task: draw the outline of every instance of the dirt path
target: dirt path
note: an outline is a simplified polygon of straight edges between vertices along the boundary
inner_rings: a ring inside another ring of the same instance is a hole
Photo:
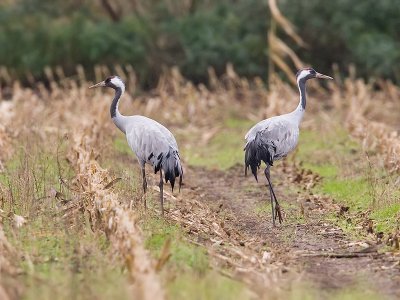
[[[212,211],[223,218],[228,214],[235,216],[226,221],[227,225],[235,229],[244,236],[257,238],[263,241],[265,246],[273,252],[277,260],[282,260],[282,273],[288,268],[293,269],[302,274],[304,281],[312,285],[321,291],[321,297],[325,293],[357,285],[385,295],[389,298],[400,298],[400,274],[399,261],[390,255],[378,254],[379,245],[369,242],[361,241],[355,242],[345,235],[341,229],[326,220],[329,213],[338,212],[341,208],[328,199],[317,197],[307,190],[300,192],[293,192],[294,183],[288,182],[287,175],[288,170],[278,166],[273,168],[272,174],[278,199],[284,208],[285,220],[283,224],[276,227],[272,227],[267,188],[260,174],[258,185],[252,176],[244,177],[243,166],[236,166],[225,172],[216,170],[211,171],[200,168],[191,168],[186,172],[185,185],[180,198],[193,198],[209,206]],[[302,180],[295,186],[308,184]],[[304,218],[300,218],[300,210],[304,211]]]

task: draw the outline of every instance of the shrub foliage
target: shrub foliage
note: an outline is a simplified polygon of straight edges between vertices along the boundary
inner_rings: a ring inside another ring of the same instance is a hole
[[[29,73],[41,80],[45,66],[62,66],[67,74],[74,74],[77,63],[90,70],[97,64],[116,65],[132,65],[139,75],[139,79],[144,86],[153,85],[165,67],[178,65],[185,76],[197,82],[205,81],[207,77],[207,66],[213,66],[219,75],[223,72],[227,63],[231,61],[240,75],[249,77],[260,76],[266,79],[268,66],[267,32],[271,23],[267,1],[247,0],[183,1],[179,0],[163,1],[149,0],[143,2],[140,10],[127,5],[127,1],[121,0],[117,18],[112,18],[97,1],[19,0],[0,5],[0,65],[6,66],[15,77],[23,80]],[[281,0],[277,1],[283,14],[297,26],[299,33],[309,45],[309,49],[298,49],[292,44],[302,59],[322,71],[330,69],[333,63],[337,63],[344,73],[350,64],[354,64],[360,75],[382,77],[400,81],[400,18],[400,7],[396,0],[367,0],[355,2],[351,0],[329,1],[312,0],[308,1]],[[183,3],[191,3],[190,7],[183,7]]]

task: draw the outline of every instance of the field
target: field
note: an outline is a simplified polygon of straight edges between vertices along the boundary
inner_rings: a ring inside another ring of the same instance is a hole
[[[149,92],[138,92],[135,74],[129,69],[116,70],[129,86],[119,108],[124,115],[142,114],[155,119],[168,126],[177,139],[184,165],[184,184],[180,193],[165,187],[166,209],[164,218],[159,215],[157,177],[148,170],[149,192],[142,194],[140,168],[125,139],[108,116],[113,92],[105,89],[90,90],[83,70],[73,79],[63,77],[60,70],[47,70],[49,87],[39,83],[35,89],[24,88],[17,82],[9,81],[0,93],[0,299],[331,299],[395,299],[400,297],[399,231],[400,211],[400,118],[400,88],[387,81],[365,82],[352,76],[345,79],[334,73],[335,81],[321,87],[316,81],[309,84],[307,109],[297,150],[286,159],[275,164],[271,173],[284,213],[284,224],[272,227],[268,189],[260,171],[259,184],[250,176],[244,177],[244,135],[253,124],[265,118],[293,110],[298,102],[298,90],[276,79],[268,90],[260,79],[251,81],[239,78],[229,66],[225,75],[217,79],[210,70],[209,86],[196,85],[184,79],[176,69],[171,69],[161,78],[157,87]],[[95,74],[99,82],[112,72],[100,66]],[[142,206],[145,198],[148,204],[147,210]]]

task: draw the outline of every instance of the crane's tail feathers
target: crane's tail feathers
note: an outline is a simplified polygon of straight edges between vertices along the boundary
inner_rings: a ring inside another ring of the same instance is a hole
[[[273,165],[273,158],[276,148],[272,145],[261,142],[258,134],[255,139],[247,143],[244,149],[245,153],[245,175],[247,175],[248,168],[250,168],[252,173],[257,181],[258,181],[257,175],[257,171],[260,166],[262,161],[271,166]]]
[[[162,167],[166,184],[169,180],[173,191],[175,184],[175,179],[179,176],[179,192],[182,184],[183,174],[183,169],[180,160],[179,154],[177,150],[170,148],[167,152],[159,155],[159,159],[154,166],[154,170],[156,174]]]

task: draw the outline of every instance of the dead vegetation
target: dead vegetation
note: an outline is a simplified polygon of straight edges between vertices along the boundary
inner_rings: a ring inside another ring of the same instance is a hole
[[[83,130],[86,134],[82,135],[82,127],[79,133],[75,132],[72,137],[72,148],[68,159],[75,169],[76,177],[71,186],[78,200],[77,204],[89,214],[90,224],[93,230],[100,230],[104,231],[121,258],[125,261],[125,265],[128,270],[133,286],[131,297],[134,299],[164,299],[165,295],[156,271],[155,261],[153,262],[144,246],[143,238],[138,223],[138,216],[131,210],[131,206],[127,203],[122,203],[119,201],[118,194],[112,190],[112,186],[116,178],[111,178],[107,170],[101,168],[96,159],[91,145],[96,144],[94,125]]]
[[[141,215],[131,209],[131,203],[122,200],[114,188],[117,179],[101,166],[102,158],[115,151],[112,141],[118,134],[108,116],[111,94],[104,90],[90,91],[82,68],[78,68],[78,80],[62,77],[62,72],[48,69],[49,90],[39,83],[35,90],[22,88],[18,83],[8,86],[7,99],[0,102],[0,139],[2,170],[7,171],[7,161],[18,148],[19,141],[29,135],[46,149],[60,143],[68,146],[56,152],[54,159],[61,161],[66,157],[73,170],[73,176],[65,177],[60,169],[59,188],[49,187],[45,192],[53,198],[60,196],[63,219],[73,218],[77,214],[84,214],[93,232],[105,232],[109,241],[122,261],[129,275],[133,298],[156,299],[166,298],[166,293],[160,273],[168,258],[168,244],[157,262],[144,247],[144,238],[140,226]],[[232,66],[228,66],[226,74],[218,80],[210,68],[209,87],[202,85],[196,86],[184,79],[177,69],[168,70],[160,80],[158,87],[148,94],[136,95],[136,77],[131,67],[117,67],[118,74],[128,83],[128,91],[121,104],[121,110],[126,114],[142,114],[159,120],[173,129],[182,140],[194,147],[207,145],[226,125],[227,118],[257,121],[272,115],[285,113],[293,109],[298,98],[298,92],[278,79],[268,91],[260,79],[249,80],[237,77]],[[215,269],[226,276],[238,279],[253,287],[258,296],[265,296],[266,287],[271,289],[282,277],[283,270],[287,271],[283,259],[291,259],[275,249],[266,247],[265,242],[258,237],[248,235],[233,225],[235,216],[227,213],[224,217],[199,198],[197,188],[193,187],[183,197],[167,194],[171,205],[166,214],[167,218],[180,225],[188,235],[190,242],[205,247]],[[400,163],[399,159],[398,116],[392,112],[399,108],[400,89],[387,82],[380,82],[378,86],[358,80],[347,79],[329,85],[326,90],[316,85],[310,87],[310,98],[321,101],[310,101],[307,115],[316,115],[316,111],[322,111],[322,120],[327,115],[334,115],[349,131],[377,161],[386,167],[389,172],[398,175]],[[288,182],[304,186],[309,196],[299,202],[300,216],[306,219],[309,211],[324,210],[341,211],[341,207],[325,197],[311,193],[314,187],[321,183],[321,176],[306,170],[296,163],[289,162],[282,164],[282,170],[287,176]],[[95,71],[98,81],[112,72],[103,67],[98,67]],[[388,237],[388,243],[398,246],[398,236],[395,232]],[[304,128],[314,128],[316,121],[309,117],[304,123]],[[3,260],[1,274],[8,268],[8,260]],[[11,195],[2,187],[1,196],[5,199]],[[5,248],[13,249],[5,239],[1,240]],[[1,251],[0,259],[7,258],[6,251]],[[29,217],[26,226],[31,226]],[[201,138],[191,139],[194,135]]]
[[[232,222],[233,215],[227,215],[223,218],[206,204],[199,201],[195,195],[196,191],[191,191],[188,196],[192,193],[191,197],[185,197],[185,199],[178,199],[169,194],[169,198],[174,207],[167,213],[167,217],[182,226],[189,236],[192,243],[198,244],[206,247],[208,253],[213,259],[214,267],[225,275],[231,277],[241,280],[251,287],[262,297],[265,292],[267,286],[270,292],[276,292],[278,285],[278,281],[282,280],[281,269],[283,265],[282,261],[276,259],[274,253],[264,248],[265,244],[263,240],[258,237],[252,237],[241,232],[229,224]],[[260,290],[259,287],[265,287]],[[225,209],[221,207],[220,210]]]
[[[18,270],[16,266],[13,262],[16,259],[17,255],[16,249],[11,245],[6,236],[4,232],[3,225],[3,217],[4,216],[0,215],[0,279],[4,279],[5,276],[10,277],[16,276],[18,274]],[[6,286],[5,283],[15,286],[17,284],[11,281],[1,280],[0,283],[0,298],[6,300],[13,298],[16,296],[12,290],[11,286]],[[1,209],[0,213],[4,213]]]
[[[332,90],[332,100],[338,110],[344,111],[345,124],[353,136],[360,140],[365,150],[379,153],[385,166],[391,172],[398,172],[400,167],[400,139],[398,133],[400,124],[397,113],[400,108],[400,89],[391,83],[382,81],[367,83],[361,80],[356,80],[348,78],[343,83],[342,88],[336,88]]]
[[[8,157],[10,150],[9,143],[10,145],[10,138],[7,133],[3,125],[1,128],[0,126],[0,138],[1,142],[0,146],[2,149],[2,157],[0,163],[0,168],[2,169],[4,168],[2,160],[6,159]]]

